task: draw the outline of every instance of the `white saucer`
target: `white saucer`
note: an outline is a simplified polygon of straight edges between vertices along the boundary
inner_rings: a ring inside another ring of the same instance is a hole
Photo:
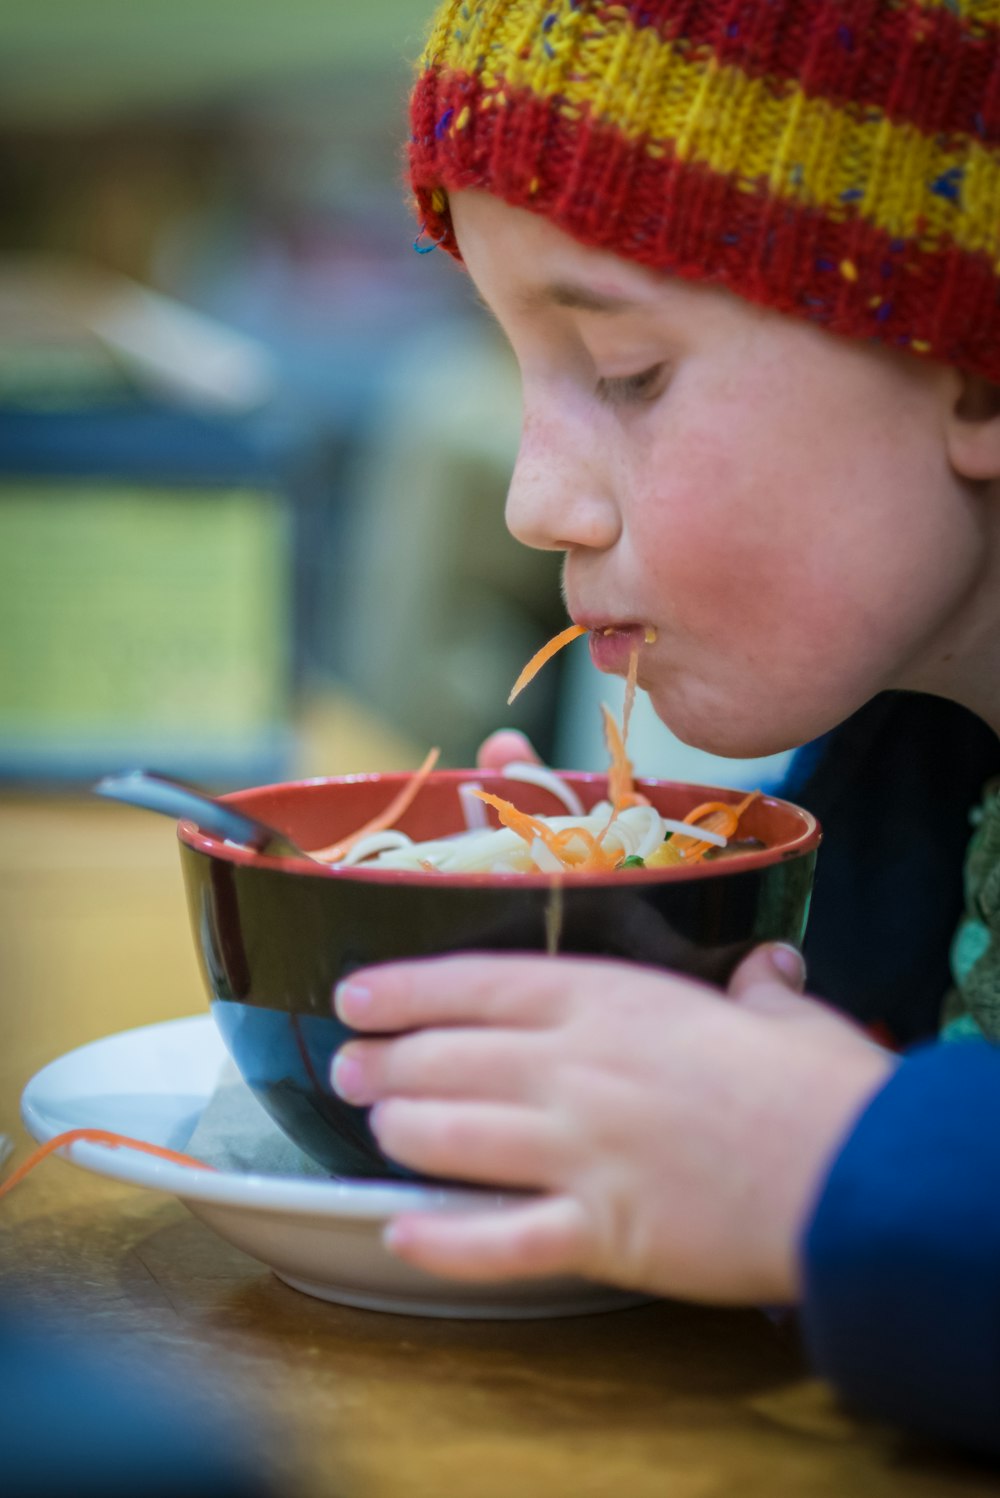
[[[173,1194],[223,1238],[267,1265],[288,1285],[319,1298],[365,1308],[413,1315],[491,1319],[520,1319],[593,1313],[634,1305],[645,1299],[572,1277],[469,1284],[436,1278],[399,1262],[382,1248],[381,1231],[388,1218],[405,1209],[448,1210],[483,1204],[483,1194],[399,1183],[337,1182],[313,1177],[277,1176],[227,1170],[198,1171],[135,1151],[78,1141],[59,1152],[74,1164],[108,1177]],[[41,1143],[73,1127],[103,1128],[183,1152],[218,1082],[227,1057],[211,1016],[198,1016],[132,1030],[89,1044],[49,1064],[30,1081],[22,1096],[22,1115],[27,1129]]]

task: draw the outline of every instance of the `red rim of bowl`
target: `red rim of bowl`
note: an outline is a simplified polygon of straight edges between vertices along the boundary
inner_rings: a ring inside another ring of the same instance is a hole
[[[669,883],[721,877],[756,870],[806,854],[817,848],[823,835],[819,822],[810,812],[782,798],[761,794],[764,805],[786,807],[803,821],[803,830],[797,837],[729,859],[682,867],[650,868],[588,873],[438,873],[357,866],[323,866],[309,860],[264,855],[201,832],[192,821],[178,822],[178,838],[186,845],[217,860],[243,866],[276,869],[296,876],[386,884],[451,887],[546,888],[559,884],[591,888],[602,885]],[[307,779],[253,787],[218,797],[239,807],[248,799],[263,795],[291,793],[325,786],[380,782],[388,785],[387,802],[410,777],[408,772],[377,772]],[[637,777],[637,788],[668,786],[695,793],[700,800],[726,800],[746,793],[723,787]],[[490,772],[457,769],[434,771],[433,781],[460,784]],[[560,772],[572,786],[606,786],[606,776],[602,773]]]

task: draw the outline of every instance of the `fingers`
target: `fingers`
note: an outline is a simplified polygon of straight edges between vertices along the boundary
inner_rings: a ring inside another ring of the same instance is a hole
[[[761,945],[748,955],[732,975],[727,996],[737,1001],[742,1008],[802,1027],[833,1029],[841,1037],[849,1031],[855,1033],[862,1029],[855,1020],[813,996],[804,994],[805,966],[801,953],[792,946],[776,942]]]
[[[505,729],[491,734],[480,747],[477,756],[477,764],[479,768],[486,771],[499,772],[507,765],[515,761],[538,763],[542,761],[525,735],[515,730]]]
[[[574,975],[565,961],[556,964],[546,957],[492,955],[460,956],[393,963],[358,971],[337,986],[334,995],[335,1011],[345,1023],[363,1032],[396,1032],[426,1025],[507,1025],[534,1028],[549,1025],[561,1010]]]
[[[542,1188],[558,1176],[563,1152],[553,1119],[541,1112],[521,1106],[489,1102],[455,1102],[393,1098],[377,1104],[369,1115],[372,1131],[384,1152],[399,1162],[426,1174],[509,1188],[528,1189]]]
[[[331,1085],[341,1098],[356,1105],[368,1105],[388,1096],[408,1097],[431,1096],[446,1099],[504,1100],[517,1103],[536,1102],[540,1079],[547,1073],[545,1042],[532,1032],[441,1029],[417,1032],[389,1040],[360,1040],[348,1042],[336,1054],[331,1069]]]
[[[387,1248],[398,1257],[429,1272],[467,1281],[584,1272],[588,1239],[585,1216],[580,1205],[568,1197],[548,1197],[487,1212],[471,1214],[407,1214],[396,1219],[383,1235]]]
[[[805,964],[801,954],[794,946],[775,942],[758,946],[745,958],[732,975],[728,987],[728,995],[746,1007],[762,1013],[781,1014],[797,1012],[801,1007],[800,997],[805,986]]]

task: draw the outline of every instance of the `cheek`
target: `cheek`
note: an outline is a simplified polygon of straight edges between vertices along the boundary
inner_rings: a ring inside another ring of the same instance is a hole
[[[810,596],[818,604],[816,565],[821,540],[830,529],[815,509],[815,486],[807,467],[787,450],[781,458],[774,448],[732,427],[726,433],[690,429],[675,449],[680,456],[667,467],[661,464],[637,498],[633,545],[675,627],[709,643],[727,640],[731,649],[751,649],[751,635],[768,631]],[[733,636],[733,620],[740,622],[740,635]]]
[[[845,656],[856,660],[862,672],[881,670],[896,651],[905,650],[948,604],[966,565],[957,512],[942,500],[948,480],[937,445],[908,422],[876,424],[856,410],[831,422],[819,422],[812,407],[785,403],[793,419],[780,428],[749,403],[714,430],[690,424],[672,450],[672,462],[656,464],[653,481],[637,494],[633,543],[666,620],[684,637],[724,654],[735,665],[744,667],[767,658],[793,682],[822,662],[827,670],[843,670]]]

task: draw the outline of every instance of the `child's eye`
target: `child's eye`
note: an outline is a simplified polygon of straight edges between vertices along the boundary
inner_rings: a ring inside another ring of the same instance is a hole
[[[657,364],[630,376],[599,378],[597,382],[597,394],[599,399],[610,405],[622,405],[632,403],[640,403],[651,400],[660,393],[664,368],[663,364]]]

